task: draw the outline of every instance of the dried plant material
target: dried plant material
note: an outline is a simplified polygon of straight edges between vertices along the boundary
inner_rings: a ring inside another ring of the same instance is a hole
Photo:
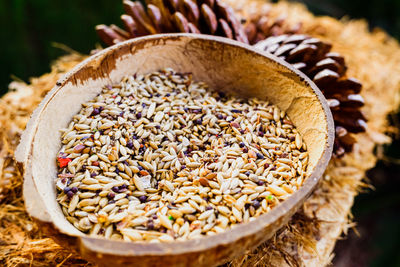
[[[286,22],[294,25],[300,21],[305,34],[330,42],[333,46],[333,50],[345,56],[349,68],[348,74],[357,78],[365,85],[362,93],[365,103],[363,110],[369,118],[367,133],[356,135],[357,142],[352,153],[330,163],[320,187],[303,206],[302,210],[295,215],[286,227],[282,228],[273,238],[255,250],[232,262],[231,266],[322,266],[328,264],[332,258],[331,253],[337,239],[354,224],[349,223],[348,217],[353,200],[359,189],[365,185],[361,182],[366,170],[374,166],[376,159],[373,153],[374,146],[389,141],[384,134],[387,127],[387,115],[398,108],[399,101],[398,97],[400,80],[400,51],[398,43],[383,32],[378,30],[370,33],[365,21],[340,21],[326,17],[317,18],[307,11],[303,5],[283,2],[271,6],[270,15],[274,17],[286,14]],[[22,196],[22,173],[13,159],[13,155],[21,133],[30,115],[45,95],[62,75],[82,60],[83,56],[71,55],[54,62],[51,73],[32,79],[29,85],[14,81],[9,87],[13,90],[0,99],[0,122],[2,126],[0,136],[0,264],[7,266],[23,265],[46,266],[64,263],[62,266],[91,266],[76,254],[57,245],[42,232],[24,211]],[[243,17],[250,12],[258,13],[265,2],[237,0],[227,0]]]

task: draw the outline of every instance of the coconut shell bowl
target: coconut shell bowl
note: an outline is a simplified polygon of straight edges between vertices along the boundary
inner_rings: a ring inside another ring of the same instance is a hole
[[[214,266],[225,263],[268,240],[281,227],[285,224],[317,186],[331,157],[334,134],[333,120],[327,103],[319,89],[306,76],[275,56],[261,52],[247,45],[227,39],[213,36],[188,34],[165,34],[133,39],[110,47],[92,56],[78,65],[58,82],[41,103],[32,116],[22,137],[16,156],[24,171],[24,196],[26,209],[45,231],[64,247],[68,247],[80,253],[82,257],[101,266]],[[307,177],[301,188],[267,213],[248,223],[244,223],[222,233],[198,239],[165,243],[148,243],[115,241],[91,237],[82,233],[66,220],[56,198],[55,179],[57,175],[56,157],[61,145],[60,129],[65,128],[84,103],[95,97],[105,85],[119,83],[125,75],[145,74],[169,67],[181,73],[191,72],[195,81],[203,81],[215,90],[232,93],[242,97],[255,97],[276,105],[287,114],[298,130],[307,146],[309,157]]]

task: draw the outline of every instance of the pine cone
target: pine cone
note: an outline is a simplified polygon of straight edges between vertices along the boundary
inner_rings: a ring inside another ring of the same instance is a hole
[[[264,9],[261,11],[257,10],[252,14],[248,14],[248,17],[243,20],[242,23],[244,26],[245,32],[250,44],[255,44],[271,36],[276,36],[284,34],[296,34],[301,32],[302,25],[300,22],[291,26],[286,22],[286,15],[283,14],[276,18],[270,15],[271,5],[265,4],[260,8]]]
[[[364,101],[361,95],[359,95],[362,86],[360,82],[353,78],[347,78],[346,73],[347,68],[344,58],[337,53],[331,52],[331,45],[318,39],[303,35],[295,34],[293,35],[283,35],[270,37],[256,44],[255,47],[273,54],[283,59],[304,73],[315,82],[327,99],[334,118],[336,129],[336,134],[334,151],[334,155],[338,157],[352,150],[353,145],[356,141],[352,134],[366,131],[366,119],[360,109],[364,105]]]
[[[236,18],[235,14],[232,8],[219,0],[146,0],[146,8],[139,2],[134,2],[126,0],[123,3],[126,14],[122,15],[121,19],[124,25],[124,30],[115,25],[108,26],[104,25],[99,25],[95,28],[99,36],[107,45],[111,45],[132,38],[159,33],[171,33],[176,32],[209,34],[221,36],[247,43],[248,39],[241,24]]]

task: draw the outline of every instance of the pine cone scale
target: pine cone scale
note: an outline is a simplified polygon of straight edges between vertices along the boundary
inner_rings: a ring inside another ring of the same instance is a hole
[[[217,19],[215,14],[209,6],[205,4],[204,3],[201,7],[201,12],[206,23],[211,34],[213,34],[217,31],[218,25]]]
[[[196,26],[198,26],[198,22],[200,18],[200,13],[199,8],[197,5],[197,4],[190,0],[184,0],[185,13],[186,16],[189,22],[193,23]]]
[[[219,25],[223,36],[225,36],[230,39],[234,39],[234,36],[232,30],[229,26],[228,22],[227,22],[223,19],[219,19]]]
[[[161,12],[159,8],[154,5],[150,4],[147,6],[148,10],[148,15],[151,21],[152,21],[156,31],[159,32],[163,32],[163,20]]]
[[[179,31],[180,32],[189,33],[189,23],[185,17],[184,15],[179,12],[175,12],[173,16],[174,20],[174,23],[176,27]]]

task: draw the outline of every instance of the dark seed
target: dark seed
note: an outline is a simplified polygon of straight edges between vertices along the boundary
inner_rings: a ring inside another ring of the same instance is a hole
[[[70,187],[65,187],[63,190],[66,195],[71,189]]]
[[[246,147],[244,147],[243,150],[244,153],[247,153],[248,152],[248,148]]]
[[[74,196],[74,192],[70,191],[68,191],[67,194],[68,197],[71,198]]]
[[[239,143],[239,147],[243,148],[245,145],[245,143],[241,142]]]
[[[71,190],[73,193],[77,193],[78,192],[78,188],[76,187],[72,187]]]
[[[113,188],[112,186],[112,191],[113,191],[117,193],[118,193],[119,189],[119,187],[115,186]]]
[[[258,209],[260,206],[260,202],[258,200],[254,200],[252,203],[253,207],[256,209]]]
[[[96,115],[100,114],[100,110],[97,108],[95,108],[91,114],[91,116],[96,116]]]
[[[154,223],[153,222],[149,222],[147,225],[147,227],[149,230],[153,230],[154,228]]]
[[[143,203],[147,201],[147,197],[143,195],[139,197],[140,202]]]
[[[257,159],[264,159],[265,158],[263,154],[259,153],[256,153],[257,157]]]
[[[111,192],[109,192],[107,196],[109,199],[113,199],[115,197],[115,193]]]
[[[132,141],[128,141],[127,146],[130,150],[131,149],[133,148],[133,144]]]

